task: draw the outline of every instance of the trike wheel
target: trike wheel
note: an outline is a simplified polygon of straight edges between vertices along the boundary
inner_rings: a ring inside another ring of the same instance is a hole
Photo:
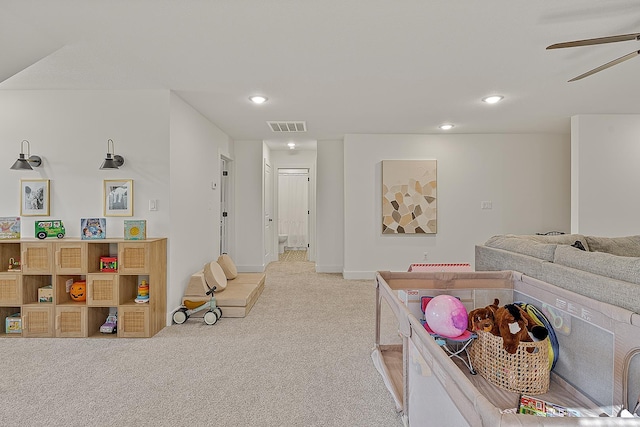
[[[177,324],[182,324],[186,321],[188,317],[185,309],[180,309],[174,313],[173,316],[173,321]]]
[[[216,323],[218,319],[217,313],[216,313],[213,311],[207,311],[204,315],[204,322],[209,325],[212,325]]]
[[[216,307],[214,310],[214,312],[216,312],[218,319],[222,317],[222,311],[220,307]]]

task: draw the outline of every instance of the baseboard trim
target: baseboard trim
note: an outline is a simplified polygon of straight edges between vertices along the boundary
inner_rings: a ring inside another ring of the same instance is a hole
[[[178,310],[182,306],[179,306],[174,309],[166,313],[166,326],[171,326],[173,323],[173,313]]]
[[[375,272],[373,271],[343,271],[343,278],[347,280],[374,280],[375,278]]]

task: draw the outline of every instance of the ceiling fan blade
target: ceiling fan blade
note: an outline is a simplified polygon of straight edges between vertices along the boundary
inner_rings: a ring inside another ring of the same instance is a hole
[[[634,57],[640,55],[640,49],[639,51],[635,51],[616,59],[598,67],[593,69],[568,81],[571,82],[582,79],[603,70],[611,67]]]
[[[623,41],[640,40],[640,33],[631,33],[633,34],[620,35],[604,37],[588,39],[573,41],[558,43],[549,46],[545,49],[552,49],[583,46],[602,44],[618,42]]]

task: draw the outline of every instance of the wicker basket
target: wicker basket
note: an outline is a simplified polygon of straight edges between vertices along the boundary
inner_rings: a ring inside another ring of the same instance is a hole
[[[533,395],[547,393],[549,386],[549,365],[548,338],[538,342],[521,342],[515,354],[510,354],[503,349],[503,339],[488,332],[478,331],[478,338],[474,340],[469,349],[469,355],[474,368],[479,373],[492,384],[505,390]],[[535,348],[530,354],[527,349]]]

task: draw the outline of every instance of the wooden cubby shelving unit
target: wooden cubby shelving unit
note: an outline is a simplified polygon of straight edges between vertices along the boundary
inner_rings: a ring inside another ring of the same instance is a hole
[[[65,239],[40,239],[0,240],[0,338],[23,337],[152,337],[166,325],[166,270],[167,238],[151,238],[144,240],[107,239],[97,240]],[[72,301],[67,290],[67,282],[86,280],[87,300],[82,302]],[[98,331],[113,306],[118,310],[117,334],[103,334]],[[5,317],[20,312],[22,320],[22,332],[6,334]],[[101,256],[118,256],[118,272],[100,272],[100,260]],[[149,302],[142,304],[135,303],[138,284],[145,279],[149,284]],[[38,289],[52,284],[53,292],[53,303],[38,302]],[[10,258],[21,261],[20,271],[8,270]]]

